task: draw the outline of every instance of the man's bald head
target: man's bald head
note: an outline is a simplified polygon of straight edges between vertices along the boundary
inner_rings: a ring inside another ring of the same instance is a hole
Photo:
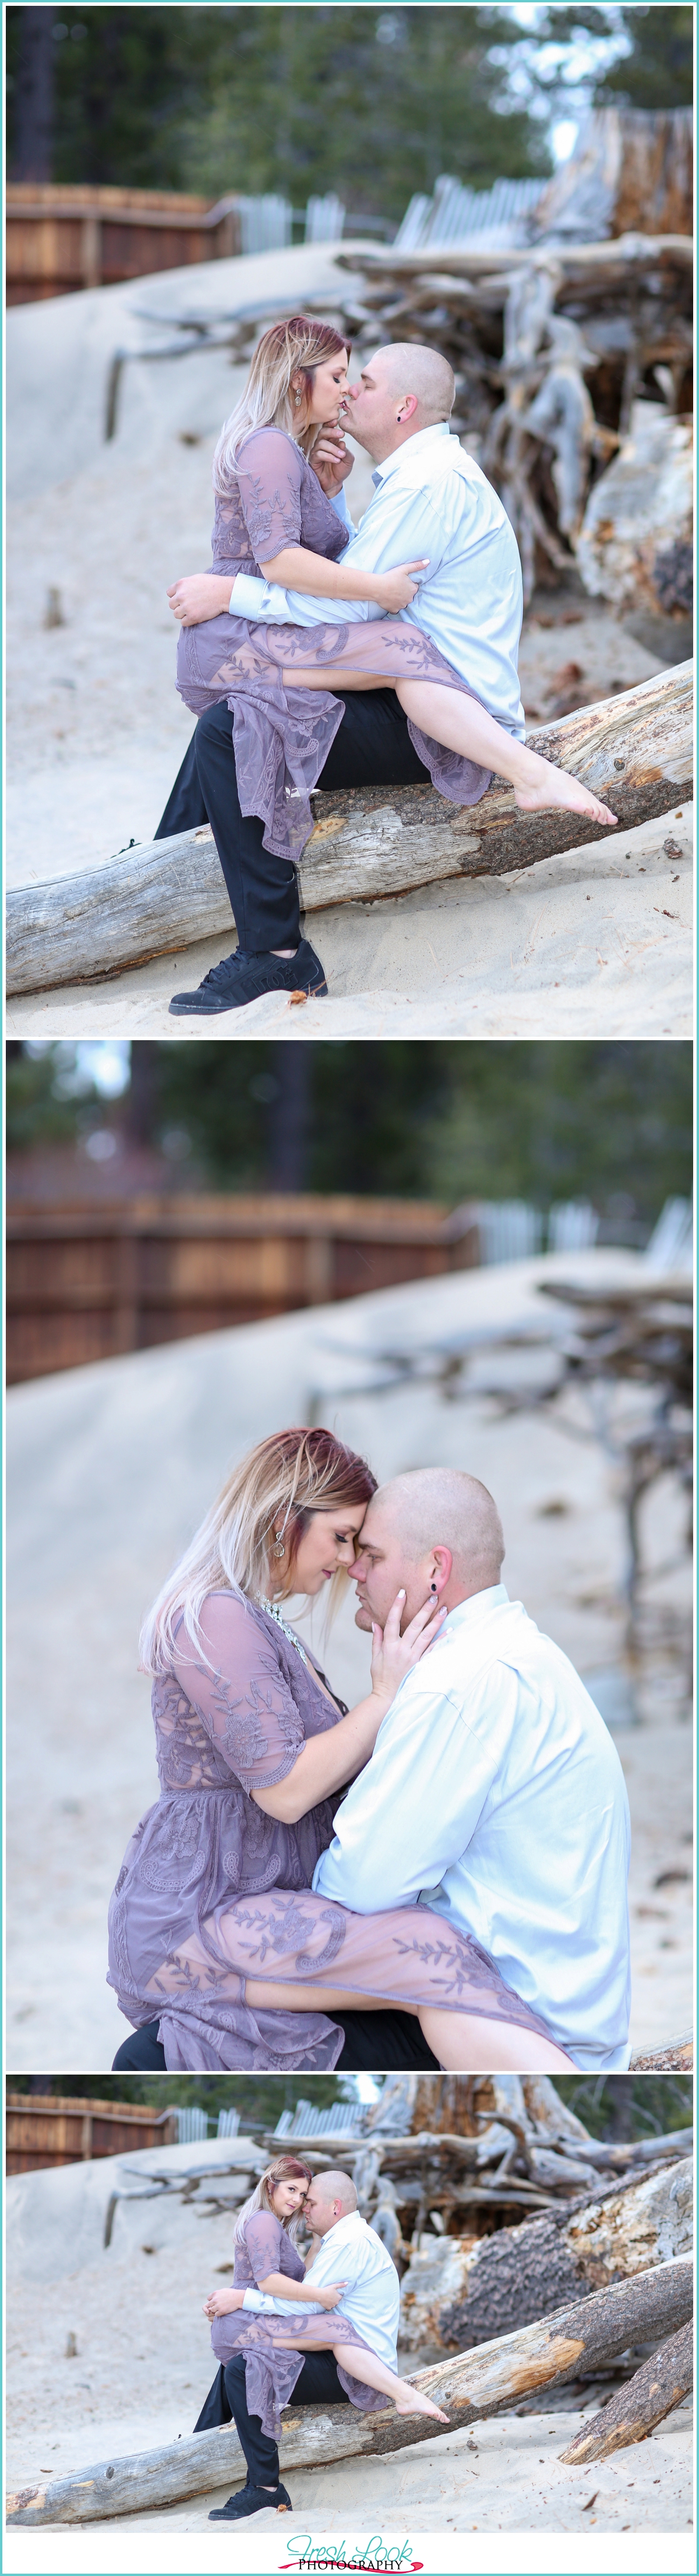
[[[353,2213],[357,2207],[357,2194],[354,2183],[348,2175],[337,2169],[328,2169],[317,2174],[313,2179],[306,2196],[305,2211],[314,2233],[322,2235],[342,2217]]]
[[[358,1543],[357,1577],[360,1603],[357,1624],[368,1628],[373,1617],[382,1624],[400,1587],[407,1593],[402,1625],[407,1625],[434,1588],[434,1596],[450,1610],[457,1602],[498,1583],[505,1550],[502,1526],[494,1500],[482,1482],[464,1472],[449,1468],[432,1468],[407,1472],[377,1490],[369,1504]]]
[[[455,396],[455,379],[449,363],[438,351],[415,343],[391,343],[364,358],[360,382],[349,388],[345,404],[346,424],[352,437],[365,447],[376,463],[382,463],[410,438],[428,426],[449,422]]]
[[[455,399],[455,378],[452,368],[440,352],[421,344],[405,343],[390,343],[375,353],[373,365],[379,367],[392,396],[401,400],[415,395],[422,426],[449,420]]]

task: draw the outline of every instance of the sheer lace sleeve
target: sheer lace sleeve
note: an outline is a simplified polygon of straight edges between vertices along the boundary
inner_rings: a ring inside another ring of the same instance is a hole
[[[292,2282],[302,2281],[305,2277],[304,2265],[287,2232],[273,2214],[261,2210],[251,2215],[245,2223],[244,2234],[248,2257],[257,2287],[271,2274],[281,2272]]]
[[[281,2267],[280,2256],[281,2224],[272,2213],[261,2210],[252,2214],[245,2223],[244,2234],[248,2257],[257,2287],[271,2274],[279,2273]]]
[[[269,428],[250,434],[242,444],[236,463],[241,505],[255,559],[259,565],[273,560],[285,547],[302,543],[301,479],[303,459],[292,441],[282,432]]]
[[[191,1705],[195,1707],[216,1749],[247,1792],[276,1785],[289,1774],[306,1740],[302,1720],[280,1663],[275,1644],[247,1606],[233,1594],[211,1594],[202,1606],[201,1627],[210,1666],[208,1671],[182,1627],[178,1631],[175,1673]]]

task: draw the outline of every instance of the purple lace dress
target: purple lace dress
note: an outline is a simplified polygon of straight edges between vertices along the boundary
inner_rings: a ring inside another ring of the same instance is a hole
[[[282,2317],[236,2310],[212,2320],[211,2341],[216,2358],[223,2366],[241,2351],[245,2360],[246,2397],[249,2412],[261,2418],[263,2431],[274,2439],[280,2434],[280,2410],[288,2404],[305,2359],[305,2351],[293,2346],[291,2336],[299,2331],[299,2318],[290,2314],[288,2325]],[[251,2215],[244,2224],[242,2241],[235,2248],[234,2287],[257,2288],[273,2273],[282,2273],[292,2284],[305,2279],[304,2265],[283,2224],[270,2212],[260,2211]],[[357,2346],[358,2368],[362,2352],[371,2349],[339,2308],[314,2315],[311,2311],[302,2319],[305,2344],[323,2349],[332,2340]],[[366,2412],[387,2407],[386,2397],[337,2365],[340,2382],[351,2402]],[[338,2277],[342,2278],[342,2259],[338,2252]]]
[[[242,813],[263,819],[263,847],[287,860],[298,860],[313,824],[308,792],[318,781],[344,713],[343,702],[328,690],[283,687],[283,670],[291,665],[332,668],[332,687],[341,687],[343,671],[360,671],[377,686],[403,679],[427,679],[477,698],[428,637],[396,616],[339,626],[318,623],[310,627],[254,623],[226,614],[180,631],[176,685],[187,706],[198,716],[211,704],[226,702],[232,711],[237,783]],[[227,499],[217,495],[212,539],[214,573],[256,573],[287,546],[300,545],[336,561],[349,540],[347,531],[295,441],[283,431],[270,427],[252,432],[240,443],[236,481]],[[409,721],[410,736],[439,793],[459,807],[475,805],[489,786],[492,773],[439,744]]]
[[[130,1840],[109,1908],[109,1978],[126,2019],[137,2028],[158,2019],[168,2069],[333,2069],[343,2046],[343,2030],[318,2011],[254,2006],[247,2001],[247,1981],[328,1987],[365,2003],[372,1998],[406,2007],[429,2004],[506,2021],[548,2036],[547,2026],[505,1985],[496,1966],[478,1943],[423,1906],[380,1911],[366,1917],[312,1892],[312,1873],[333,1832],[333,1803],[324,1800],[291,1826],[266,1816],[253,1794],[287,1777],[306,1741],[336,1724],[343,1711],[317,1679],[319,1669],[266,1611],[230,1591],[209,1594],[200,1617],[208,1664],[199,1657],[181,1622],[172,1669],[154,1682],[152,1699],[161,1794]]]

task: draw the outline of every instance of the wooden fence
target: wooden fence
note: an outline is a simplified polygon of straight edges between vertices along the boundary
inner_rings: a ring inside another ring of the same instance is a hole
[[[29,2095],[6,2093],[6,2170],[8,2175],[125,2153],[135,2149],[166,2146],[177,2143],[177,2116],[172,2110],[159,2115],[151,2108],[84,2098]]]
[[[109,187],[12,182],[6,189],[6,255],[7,305],[14,305],[120,282],[162,270],[234,255],[241,250],[240,214],[234,199],[212,206],[205,197]]]
[[[478,1264],[482,1254],[477,1210],[465,1206],[451,1215],[437,1204],[354,1197],[270,1196],[151,1196],[99,1206],[45,1208],[12,1204],[7,1213],[7,1379],[12,1383],[119,1354]]]

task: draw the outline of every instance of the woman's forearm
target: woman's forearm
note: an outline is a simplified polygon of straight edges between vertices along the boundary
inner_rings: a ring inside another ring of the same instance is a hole
[[[271,1788],[251,1791],[255,1801],[265,1813],[287,1823],[295,1823],[313,1807],[337,1790],[347,1785],[370,1757],[381,1721],[390,1703],[386,1697],[372,1692],[330,1730],[309,1740],[304,1746],[292,1768],[283,1781]]]
[[[318,2293],[305,2278],[300,2281],[291,2281],[289,2277],[280,2273],[268,2276],[259,2282],[258,2287],[264,2294],[294,2302],[312,2302],[318,2306]]]
[[[333,599],[344,599],[373,602],[380,598],[379,577],[352,565],[343,570],[342,557],[337,564],[302,546],[285,547],[274,559],[261,565],[260,569],[265,579],[314,597]]]

